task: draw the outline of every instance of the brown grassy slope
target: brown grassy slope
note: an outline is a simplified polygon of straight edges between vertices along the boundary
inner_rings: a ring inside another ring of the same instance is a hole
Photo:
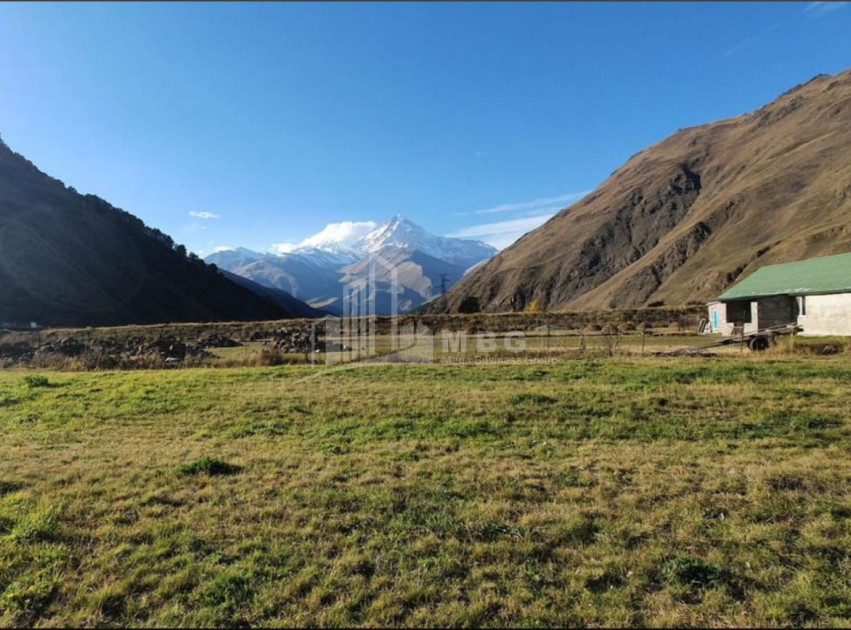
[[[534,299],[550,308],[588,309],[638,306],[661,300],[668,304],[711,299],[740,276],[765,265],[851,250],[851,70],[835,76],[823,75],[791,90],[754,113],[680,131],[633,156],[592,194],[525,236],[456,285],[447,296],[448,310],[456,310],[463,297],[476,296],[486,311],[519,310]]]

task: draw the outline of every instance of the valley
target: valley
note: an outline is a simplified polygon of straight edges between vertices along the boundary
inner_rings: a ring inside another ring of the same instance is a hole
[[[0,116],[0,241],[0,627],[329,627],[848,627],[851,622],[851,77],[848,62],[849,3],[30,3],[0,2]]]

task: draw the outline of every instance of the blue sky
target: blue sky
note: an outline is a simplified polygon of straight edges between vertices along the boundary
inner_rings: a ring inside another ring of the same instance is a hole
[[[333,222],[383,220],[400,212],[435,233],[474,236],[503,245],[598,184],[635,152],[679,129],[752,110],[818,73],[836,73],[851,66],[851,7],[843,3],[657,3],[223,4],[4,4],[0,8],[0,132],[6,142],[45,171],[83,192],[94,192],[203,254],[222,246],[270,247],[276,243],[298,243]]]

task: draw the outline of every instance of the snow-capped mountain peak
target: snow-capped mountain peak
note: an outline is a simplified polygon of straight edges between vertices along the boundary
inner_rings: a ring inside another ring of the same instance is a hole
[[[435,237],[419,226],[397,214],[389,221],[381,225],[369,233],[354,244],[354,248],[364,253],[374,252],[384,247],[391,246],[405,248],[422,249],[421,245],[429,241]]]
[[[493,256],[498,250],[482,242],[434,235],[401,215],[396,215],[389,221],[381,225],[353,244],[353,248],[365,254],[376,252],[385,247],[394,247],[419,250],[435,258],[466,267]]]
[[[294,249],[288,254],[283,254],[284,256],[291,255],[295,255],[301,258],[306,262],[320,266],[329,267],[344,265],[357,261],[363,257],[361,253],[342,244],[330,242],[312,246],[302,246]]]

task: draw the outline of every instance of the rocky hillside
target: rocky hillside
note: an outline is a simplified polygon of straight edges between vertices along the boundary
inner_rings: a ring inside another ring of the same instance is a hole
[[[455,311],[466,297],[475,297],[486,311],[517,311],[534,301],[549,309],[589,309],[633,307],[657,303],[672,305],[711,299],[740,277],[762,265],[851,251],[851,70],[835,76],[821,75],[791,90],[757,111],[726,120],[682,130],[633,156],[596,190],[467,275],[444,299],[426,306],[433,311]]]
[[[38,170],[35,166],[0,142],[0,324],[19,324],[31,322],[51,326],[92,326],[170,322],[278,319],[303,314],[287,311],[269,296],[261,296],[226,279],[216,269],[190,254],[160,231],[145,226],[142,221],[93,195],[82,195]]]

